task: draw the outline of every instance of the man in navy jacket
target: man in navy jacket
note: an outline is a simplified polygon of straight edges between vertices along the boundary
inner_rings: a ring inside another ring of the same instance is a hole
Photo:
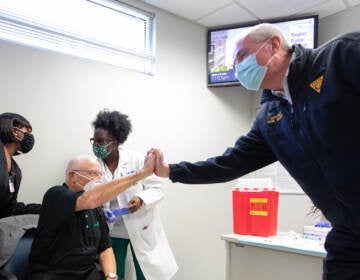
[[[260,24],[253,28],[237,42],[234,58],[235,72],[241,84],[249,90],[263,89],[262,104],[251,129],[246,135],[239,138],[233,147],[227,149],[222,155],[194,163],[182,162],[175,164],[165,164],[161,151],[153,149],[157,157],[156,175],[170,178],[174,182],[193,184],[208,183],[217,183],[232,180],[279,160],[314,203],[331,223],[333,227],[327,238],[325,245],[327,256],[324,262],[323,279],[328,280],[360,279],[360,130],[358,129],[360,96],[360,32],[348,33],[335,38],[315,50],[307,49],[299,45],[289,46],[280,31],[271,24]]]

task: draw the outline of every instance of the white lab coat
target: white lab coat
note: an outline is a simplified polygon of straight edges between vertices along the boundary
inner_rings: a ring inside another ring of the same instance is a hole
[[[162,190],[162,180],[154,175],[140,181],[119,195],[117,199],[120,207],[126,207],[128,202],[134,197],[139,196],[145,204],[134,213],[122,216],[132,245],[142,271],[146,279],[153,280],[167,280],[172,278],[178,269],[174,256],[168,243],[160,218],[156,204],[164,198]],[[119,155],[120,157],[117,169],[114,175],[118,174],[118,177],[127,175],[135,172],[143,166],[144,157],[132,151],[121,148],[119,148]],[[99,159],[100,164],[104,175],[106,175],[106,167],[103,160]],[[111,202],[107,202],[103,207],[109,208]],[[104,176],[104,181],[112,180],[108,176]]]

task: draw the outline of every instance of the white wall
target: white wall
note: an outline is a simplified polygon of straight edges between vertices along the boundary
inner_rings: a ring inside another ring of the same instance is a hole
[[[319,45],[329,40],[333,37],[345,32],[360,31],[360,23],[359,19],[360,11],[360,6],[358,5],[343,12],[338,13],[334,15],[330,16],[324,18],[319,21]]]
[[[50,187],[63,181],[65,165],[72,156],[81,153],[91,153],[89,142],[92,132],[90,124],[99,110],[106,108],[122,111],[131,117],[134,129],[127,143],[128,147],[143,153],[150,147],[161,147],[168,162],[184,160],[195,161],[222,153],[225,148],[233,144],[237,137],[249,129],[254,108],[254,95],[238,88],[207,89],[206,84],[206,30],[202,27],[159,10],[150,7],[143,3],[130,1],[140,7],[155,12],[157,17],[157,71],[155,76],[148,76],[107,65],[60,54],[0,41],[0,93],[1,97],[0,112],[10,111],[22,114],[32,122],[37,145],[30,154],[17,157],[23,172],[23,181],[19,199],[28,202],[40,202],[43,194]],[[166,180],[165,191],[167,198],[161,205],[163,223],[180,268],[174,280],[197,279],[219,280],[225,278],[225,249],[219,234],[232,232],[231,196],[232,182],[208,186],[193,186],[171,183]],[[280,196],[279,228],[285,230],[300,229],[308,209],[308,202],[306,196]],[[360,10],[359,6],[348,12],[322,19],[319,26],[319,38],[321,43],[337,33],[360,28],[356,16]]]
[[[184,160],[199,160],[221,153],[236,140],[239,135],[246,132],[251,122],[253,95],[243,92],[238,88],[211,89],[206,88],[206,29],[162,11],[150,8],[157,16],[157,70],[155,76],[149,76],[103,64],[19,45],[8,42],[0,41],[0,88],[1,95],[0,112],[10,111],[22,114],[32,122],[36,144],[31,154],[18,156],[17,160],[23,170],[23,179],[19,200],[27,202],[40,202],[44,193],[49,187],[63,182],[66,163],[73,156],[80,153],[91,153],[89,139],[92,135],[91,123],[99,110],[106,108],[119,110],[131,116],[134,129],[127,143],[128,147],[143,153],[150,147],[161,147],[169,163]],[[232,232],[231,195],[231,183],[208,186],[191,186],[171,183],[167,180],[165,190],[167,198],[161,205],[163,223],[180,268],[174,280],[197,279],[219,280],[225,277],[225,249],[219,234]],[[149,8],[146,4],[130,1],[142,8]]]

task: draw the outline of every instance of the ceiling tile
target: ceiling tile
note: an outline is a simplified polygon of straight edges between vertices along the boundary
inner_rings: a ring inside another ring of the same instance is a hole
[[[193,21],[203,17],[219,9],[232,3],[232,0],[210,0],[212,1],[204,0],[174,0],[176,1],[168,0],[146,0],[146,3],[160,8]]]
[[[321,4],[315,7],[302,11],[300,12],[302,13],[311,14],[315,14],[319,15],[319,18],[322,18],[341,11],[346,9],[346,6],[342,0],[331,0],[326,3],[322,4]]]
[[[355,6],[360,4],[360,0],[348,0],[346,1],[350,4],[348,5]]]
[[[235,0],[245,7],[256,16],[263,19],[267,19],[283,17],[287,17],[295,14],[323,3],[327,2],[328,0],[277,0],[266,1],[262,0]]]
[[[258,20],[277,19],[296,15],[317,14],[322,18],[360,4],[360,0],[269,0],[267,1],[261,0],[174,0],[139,0],[184,18],[208,27],[213,27],[234,24],[242,24]]]
[[[205,26],[212,27],[231,24],[239,24],[254,21],[258,20],[257,19],[251,15],[245,10],[235,4],[231,4],[210,14],[198,20],[197,22]]]

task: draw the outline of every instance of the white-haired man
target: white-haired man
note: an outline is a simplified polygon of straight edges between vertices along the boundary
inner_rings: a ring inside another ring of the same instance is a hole
[[[183,162],[168,165],[162,161],[162,153],[158,150],[152,150],[158,157],[155,173],[159,176],[168,176],[173,182],[192,183],[196,184],[224,182],[237,178],[279,160],[332,225],[332,229],[327,237],[325,245],[327,256],[324,262],[323,273],[323,280],[337,280],[360,279],[360,174],[359,170],[360,148],[360,131],[357,126],[360,121],[359,107],[360,101],[360,32],[354,32],[338,36],[315,50],[307,49],[300,45],[289,46],[277,28],[270,24],[261,24],[254,27],[237,42],[234,57],[235,72],[241,84],[249,90],[263,89],[262,105],[248,134],[239,138],[233,147],[227,149],[222,155],[195,163]]]
[[[30,272],[32,280],[76,280],[80,279],[91,280],[117,279],[115,258],[111,245],[108,228],[101,205],[115,197],[120,193],[138,181],[152,174],[154,167],[154,157],[150,155],[146,159],[143,168],[136,173],[98,185],[85,191],[85,186],[94,183],[102,178],[102,171],[96,158],[88,155],[82,155],[76,157],[69,162],[66,172],[66,180],[64,184],[50,188],[44,196],[37,232],[30,255]],[[95,264],[100,263],[100,270]]]

